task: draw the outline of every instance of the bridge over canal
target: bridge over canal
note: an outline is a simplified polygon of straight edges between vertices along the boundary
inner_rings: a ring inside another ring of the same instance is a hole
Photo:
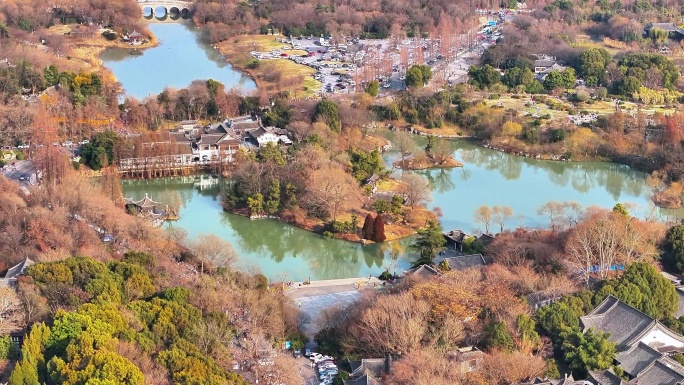
[[[166,18],[167,16],[174,20],[179,18],[188,19],[192,3],[191,1],[173,0],[138,0],[138,5],[141,7],[144,18],[150,18],[154,17],[159,18]]]

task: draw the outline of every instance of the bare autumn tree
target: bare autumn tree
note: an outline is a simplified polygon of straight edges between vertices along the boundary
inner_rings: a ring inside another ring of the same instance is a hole
[[[394,148],[399,151],[401,158],[401,162],[402,166],[404,168],[406,159],[415,153],[417,149],[417,146],[410,134],[404,131],[399,131],[394,135],[394,139],[392,141]]]
[[[25,324],[29,326],[43,318],[48,312],[48,307],[45,299],[41,296],[38,288],[33,284],[23,282],[19,282],[17,290],[17,294],[23,306],[23,313],[25,317]]]
[[[512,208],[508,206],[504,206],[500,207],[495,205],[492,209],[492,220],[500,226],[500,234],[504,231],[505,222],[513,216],[513,212]]]
[[[259,384],[271,385],[290,384],[299,384],[304,382],[299,370],[301,365],[297,360],[290,356],[284,356],[280,355],[271,359],[272,364],[263,365],[259,368],[258,375],[256,378]]]
[[[585,220],[579,224],[572,232],[566,244],[566,252],[571,259],[583,267],[586,285],[589,283],[589,271],[592,266],[599,266],[597,273],[601,279],[607,278],[610,271],[609,267],[615,264],[627,264],[639,260],[653,258],[659,254],[654,239],[647,239],[645,233],[640,227],[641,225],[638,220],[606,210],[595,210],[589,209],[586,214]]]
[[[402,185],[399,191],[404,195],[406,204],[412,207],[414,207],[426,204],[431,200],[431,191],[429,183],[427,179],[416,173],[405,173],[401,178]]]
[[[541,206],[537,211],[538,215],[543,215],[548,217],[550,222],[552,232],[555,233],[562,228],[562,221],[565,211],[565,206],[562,202],[550,201]]]
[[[387,383],[398,385],[456,385],[460,384],[457,372],[444,354],[443,352],[431,349],[424,349],[411,352],[393,365],[390,373],[387,379]]]
[[[482,224],[485,228],[485,233],[489,235],[489,227],[493,219],[493,214],[492,209],[488,206],[484,205],[477,208],[473,215],[475,221]]]
[[[349,340],[344,342],[353,350],[370,354],[383,354],[388,353],[401,355],[419,349],[429,330],[430,307],[426,302],[417,300],[409,293],[378,297],[375,305],[364,310],[358,320],[350,326],[349,335]]]
[[[349,174],[339,167],[333,166],[326,166],[313,172],[311,176],[308,188],[308,196],[314,203],[326,208],[334,220],[336,220],[337,214],[349,208],[352,203],[361,199],[357,181]]]
[[[189,246],[191,250],[200,260],[204,269],[204,262],[211,264],[210,268],[220,266],[229,267],[237,261],[238,257],[231,244],[214,234],[200,234],[196,240],[191,241]]]
[[[293,139],[298,143],[302,142],[310,135],[314,132],[313,127],[310,123],[303,121],[293,121],[287,125],[288,132],[291,132],[294,138]]]
[[[481,373],[483,372],[489,384],[517,383],[521,381],[531,380],[542,374],[545,368],[545,362],[542,357],[519,352],[514,352],[508,353],[495,351],[485,356]]]
[[[439,140],[436,144],[430,151],[430,155],[440,166],[446,163],[448,159],[452,157],[453,150],[449,141],[443,140]]]
[[[6,335],[19,329],[25,325],[25,320],[20,298],[19,298],[12,288],[4,287],[0,289],[0,334]]]

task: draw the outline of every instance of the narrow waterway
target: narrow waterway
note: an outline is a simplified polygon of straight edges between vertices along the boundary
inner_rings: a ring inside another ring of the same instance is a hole
[[[512,207],[514,215],[505,226],[508,230],[522,225],[530,228],[547,226],[549,222],[547,218],[537,213],[538,207],[550,201],[575,201],[584,207],[593,206],[610,208],[619,202],[628,204],[636,215],[676,216],[677,212],[655,209],[650,200],[651,193],[645,182],[644,174],[621,165],[603,162],[563,162],[541,161],[514,156],[477,146],[465,141],[452,141],[455,156],[465,164],[463,168],[441,169],[419,172],[429,180],[433,189],[431,207],[439,207],[444,212],[440,220],[444,229],[461,229],[469,232],[482,229],[482,225],[474,222],[473,213],[481,205]],[[326,279],[359,277],[379,274],[391,265],[388,244],[364,246],[339,240],[328,239],[275,220],[254,220],[223,212],[220,203],[220,179],[204,175],[195,177],[167,178],[148,181],[123,181],[125,196],[141,199],[147,192],[154,200],[180,207],[180,220],[171,224],[187,230],[191,239],[202,233],[213,233],[232,243],[241,259],[240,268],[247,270],[259,270],[271,279],[306,280],[310,275],[312,279]],[[397,271],[408,268],[413,257],[408,252],[400,258]],[[383,156],[389,164],[399,156],[390,151]],[[399,241],[406,246],[411,239]]]
[[[109,68],[122,84],[126,95],[140,99],[160,93],[165,87],[182,88],[187,87],[194,80],[214,79],[224,84],[227,89],[236,88],[245,92],[254,91],[256,87],[252,79],[233,68],[204,38],[201,30],[197,29],[191,22],[172,22],[168,23],[150,23],[148,26],[158,39],[159,43],[157,47],[140,50],[141,54],[131,54],[131,49],[109,48],[99,55],[105,66]]]
[[[240,257],[239,267],[246,271],[260,271],[272,280],[293,280],[346,278],[377,275],[391,264],[387,244],[365,246],[336,239],[329,239],[276,220],[266,219],[255,220],[224,212],[220,203],[221,180],[208,175],[198,175],[189,177],[165,178],[145,181],[125,180],[123,186],[125,196],[140,199],[147,193],[152,199],[179,207],[180,220],[169,224],[185,229],[192,240],[201,234],[215,234],[230,242]],[[397,273],[401,273],[401,268],[411,267],[407,254],[399,261]]]

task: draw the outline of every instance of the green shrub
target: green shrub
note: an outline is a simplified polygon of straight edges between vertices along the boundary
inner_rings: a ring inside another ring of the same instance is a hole
[[[112,31],[104,31],[102,34],[103,37],[108,40],[112,41],[116,39],[117,37],[117,33]]]
[[[7,359],[12,359],[17,357],[18,352],[18,348],[16,344],[12,341],[10,336],[4,336],[0,338],[0,359],[4,360]]]
[[[19,151],[17,151],[16,154],[16,159],[19,160],[24,160],[25,158],[25,154],[23,152]]]
[[[255,69],[259,67],[260,63],[257,59],[252,59],[244,66],[249,69]]]
[[[72,161],[72,165],[75,171],[76,170],[80,170],[80,168],[81,164],[77,161]]]

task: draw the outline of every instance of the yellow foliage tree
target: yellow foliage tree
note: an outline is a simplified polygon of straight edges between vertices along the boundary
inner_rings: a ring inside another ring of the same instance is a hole
[[[514,137],[520,135],[522,132],[522,125],[518,123],[510,121],[507,121],[502,127],[502,134],[507,137]]]
[[[479,313],[478,299],[473,293],[439,282],[425,282],[414,286],[410,291],[414,298],[427,302],[431,308],[431,315],[434,320],[440,320],[448,314],[450,314],[463,321],[470,321],[475,319]]]

